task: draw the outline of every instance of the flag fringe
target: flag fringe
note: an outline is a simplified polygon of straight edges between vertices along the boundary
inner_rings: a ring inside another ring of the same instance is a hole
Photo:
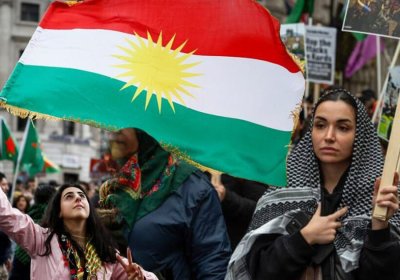
[[[3,101],[0,101],[0,107],[2,107],[8,111],[10,113],[16,116],[23,118],[29,118],[33,120],[38,119],[42,120],[61,121],[70,121],[74,122],[88,125],[93,127],[100,128],[111,131],[116,131],[122,129],[120,128],[115,126],[103,124],[100,123],[92,120],[83,120],[78,118],[74,118],[64,117],[62,118],[49,115],[41,113],[31,111],[17,107],[7,104]]]
[[[302,62],[296,55],[292,53],[286,48],[287,53],[289,54],[292,59],[300,69],[303,75],[305,74],[305,60]]]
[[[23,118],[37,119],[50,120],[60,120],[62,119],[52,116],[43,114],[30,111],[6,104],[5,102],[0,102],[0,106],[7,110],[10,113],[16,116]]]
[[[163,143],[161,141],[160,146],[161,144],[162,148],[174,155],[178,158],[199,169],[204,172],[204,171],[208,171],[215,172],[224,173],[222,172],[203,165],[195,161],[186,153],[182,151],[178,148],[169,144]]]
[[[35,112],[24,109],[10,105],[6,104],[4,101],[0,102],[0,106],[6,109],[10,113],[14,115],[22,118],[39,119],[43,120],[60,121],[64,120],[67,121],[71,121],[83,124],[86,124],[90,126],[109,130],[114,131],[121,129],[117,127],[108,125],[100,124],[97,122],[90,120],[85,120],[70,118],[61,118],[52,116],[45,114]],[[178,148],[168,144],[162,143],[161,142],[161,146],[167,151],[175,155],[180,159],[185,161],[191,165],[192,165],[203,171],[214,171],[221,172],[200,164],[191,159],[187,154],[183,152]]]

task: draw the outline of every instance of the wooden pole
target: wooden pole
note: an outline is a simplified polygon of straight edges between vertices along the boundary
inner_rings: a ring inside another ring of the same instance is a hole
[[[313,99],[314,97],[313,103],[315,104],[318,100],[320,96],[320,84],[315,83],[314,86]]]
[[[400,151],[400,98],[398,98],[396,110],[395,115],[393,122],[391,134],[388,148],[384,164],[383,172],[380,184],[380,186],[387,186],[393,184],[394,174],[397,169],[399,159]],[[373,217],[382,220],[387,220],[387,207],[376,206],[373,210]],[[380,196],[378,192],[377,200]]]
[[[385,160],[383,172],[380,184],[380,188],[382,186],[393,185],[394,173],[398,170],[400,151],[400,97],[398,97],[395,115],[393,121],[391,134]],[[385,83],[382,89],[375,112],[372,120],[375,121],[376,119],[377,113],[380,109],[384,94],[387,86],[390,69],[392,69],[396,63],[400,52],[400,41],[399,41],[386,78]],[[388,211],[387,207],[376,206],[373,210],[373,217],[382,220],[386,220]],[[377,200],[379,197],[379,192],[378,194]]]
[[[305,91],[305,99],[307,99],[309,95],[309,82],[307,78],[306,82]],[[307,106],[305,106],[305,102],[304,101],[306,100],[303,100],[302,104],[303,106],[304,116],[307,116],[308,114]]]

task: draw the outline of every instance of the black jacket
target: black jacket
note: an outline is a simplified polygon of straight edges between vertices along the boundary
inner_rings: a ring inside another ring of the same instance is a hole
[[[222,174],[222,182],[226,189],[225,197],[221,204],[232,248],[233,251],[247,231],[250,222],[258,200],[264,193],[268,186],[257,182],[235,178],[225,174]]]
[[[312,263],[312,259],[318,249],[308,244],[299,231],[289,235],[284,235],[274,234],[260,236],[253,245],[246,259],[249,270],[253,280],[266,279],[292,280],[299,279],[306,268]],[[324,260],[321,265],[324,280],[347,280],[356,279],[362,280],[385,279],[400,279],[400,244],[398,236],[388,228],[388,229],[373,231],[369,229],[359,260],[359,268],[349,273],[345,273],[341,267],[335,250],[333,246],[330,254]],[[337,206],[341,195],[340,187],[332,194],[328,194],[323,190],[322,211],[326,215],[333,213]]]

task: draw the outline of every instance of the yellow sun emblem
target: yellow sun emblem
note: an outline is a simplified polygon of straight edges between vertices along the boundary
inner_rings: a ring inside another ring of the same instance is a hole
[[[117,77],[129,77],[129,79],[121,89],[122,90],[130,86],[135,86],[136,90],[132,98],[132,103],[142,92],[147,91],[146,96],[145,109],[147,109],[152,95],[156,95],[159,112],[161,113],[162,98],[164,95],[173,111],[175,112],[173,101],[173,96],[183,104],[185,103],[181,95],[193,96],[185,87],[199,88],[199,86],[185,80],[188,78],[200,75],[199,73],[192,73],[185,71],[199,64],[199,62],[193,63],[184,63],[195,51],[185,54],[180,53],[186,43],[186,41],[174,50],[171,49],[175,38],[175,34],[170,40],[164,48],[162,45],[162,32],[155,43],[148,32],[147,34],[147,43],[139,35],[135,33],[136,42],[127,38],[130,48],[118,46],[124,53],[123,55],[114,55],[114,57],[124,61],[124,64],[116,65],[119,68],[126,69],[126,71]]]

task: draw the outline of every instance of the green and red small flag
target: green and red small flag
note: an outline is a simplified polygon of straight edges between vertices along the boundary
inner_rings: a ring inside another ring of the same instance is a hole
[[[51,161],[45,156],[44,157],[44,165],[43,170],[42,172],[50,174],[51,173],[56,173],[60,172],[60,167],[55,163]]]
[[[25,171],[32,177],[38,173],[42,172],[43,168],[44,168],[45,162],[42,152],[39,136],[35,127],[32,120],[28,120],[21,145],[21,150],[18,159],[18,163],[21,169]]]
[[[1,125],[0,136],[1,142],[0,140],[1,145],[0,152],[0,159],[3,160],[8,160],[12,161],[16,163],[18,156],[18,147],[17,143],[4,119],[2,118],[0,119]]]

